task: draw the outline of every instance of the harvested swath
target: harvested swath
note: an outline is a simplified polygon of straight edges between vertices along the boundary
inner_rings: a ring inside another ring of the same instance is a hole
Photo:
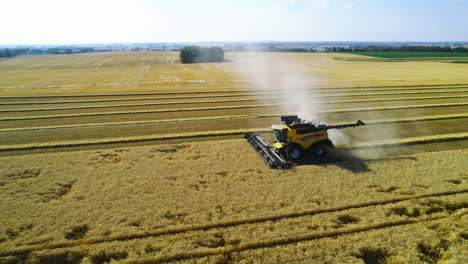
[[[174,123],[198,121],[209,120],[218,120],[241,119],[249,119],[273,117],[278,117],[285,114],[270,114],[268,115],[237,115],[221,116],[207,117],[191,118],[169,119],[152,120],[144,121],[117,122],[99,123],[81,124],[61,126],[52,126],[17,128],[12,128],[0,129],[0,133],[7,133],[27,131],[49,130],[62,129],[84,128],[93,127],[97,127],[138,125],[155,124]],[[468,113],[461,113],[459,114],[431,115],[425,116],[408,117],[376,120],[366,120],[366,125],[373,125],[395,123],[413,122],[422,121],[439,120],[465,118],[468,117]]]
[[[411,117],[395,118],[379,120],[372,120],[366,121],[366,125],[374,125],[392,123],[416,122],[421,121],[436,120],[453,119],[460,118],[464,118],[468,117],[468,113],[459,113],[461,114],[456,114],[436,115]]]
[[[280,114],[273,114],[269,115],[235,115],[223,116],[205,117],[201,117],[173,119],[164,119],[144,121],[117,122],[99,123],[82,124],[61,126],[49,126],[29,128],[19,128],[13,129],[8,128],[6,129],[0,129],[0,133],[5,133],[25,131],[45,130],[62,129],[80,128],[95,127],[118,126],[134,125],[155,124],[173,123],[186,122],[198,121],[217,120],[240,119],[250,118],[273,117],[280,116]]]
[[[118,143],[128,143],[135,142],[156,141],[163,140],[218,136],[239,135],[250,132],[268,132],[272,130],[269,127],[264,129],[239,129],[233,130],[211,131],[202,132],[182,133],[167,134],[143,136],[106,138],[102,139],[76,140],[68,141],[59,141],[42,143],[20,144],[4,145],[0,147],[0,151],[14,151],[52,148],[71,147],[109,144]],[[344,146],[346,148],[365,148],[420,144],[435,142],[440,142],[468,139],[468,132],[464,133],[456,133],[437,135],[385,140],[374,141],[358,143]]]
[[[281,100],[281,97],[274,98],[250,99],[223,100],[205,101],[162,102],[158,103],[129,104],[109,105],[105,105],[101,106],[97,105],[88,106],[72,107],[46,108],[38,108],[16,109],[0,110],[0,113],[17,112],[26,112],[47,111],[68,110],[91,109],[113,108],[126,107],[158,106],[169,105],[197,104],[207,104],[214,103],[212,104],[223,103],[233,103],[244,102],[257,101],[259,100],[264,101],[277,100]],[[455,99],[468,97],[468,95],[458,95],[456,96],[448,96],[426,97],[418,97],[410,98],[406,97],[394,98],[383,98],[369,99],[347,100],[342,100],[330,101],[322,102],[322,104],[341,104],[348,103],[371,102],[403,101],[421,100],[438,99]],[[314,98],[312,97],[305,97],[308,98]]]
[[[248,97],[256,96],[277,95],[281,95],[281,92],[273,92],[269,91],[264,93],[256,93],[234,94],[222,94],[218,95],[198,96],[190,96],[168,97],[151,97],[124,99],[111,99],[89,100],[58,101],[30,102],[12,102],[0,103],[0,105],[27,105],[60,104],[94,103],[112,102],[133,101],[160,100],[190,99],[218,98],[229,97],[250,96]],[[371,93],[359,91],[351,91],[347,93],[339,93],[342,91],[326,92],[322,92],[316,91],[312,93],[316,94],[325,94],[319,96],[324,97],[338,97],[367,96],[374,96],[378,95],[380,96],[400,94],[410,95],[423,94],[454,93],[467,92],[467,89],[452,89],[447,91],[424,91],[410,92],[376,93]]]
[[[102,94],[94,94],[58,95],[30,96],[6,96],[0,97],[0,100],[21,99],[36,99],[59,98],[73,98],[116,97],[150,96],[153,95],[182,95],[205,94],[247,93],[249,94],[257,92],[261,92],[263,94],[271,92],[275,90],[248,89],[250,90],[239,90],[197,91],[175,92],[163,92],[141,93],[124,93]],[[420,90],[424,86],[424,90],[441,89],[468,88],[468,87],[460,87],[468,84],[448,84],[446,85],[422,85],[400,86],[374,86],[352,87],[322,87],[314,88],[314,91],[329,90],[345,92],[370,91],[384,91],[403,90],[407,91],[414,90]],[[42,103],[48,103],[47,101]]]
[[[420,200],[420,199],[441,197],[467,193],[468,189],[457,190],[417,195],[412,195],[404,197],[399,197],[385,200],[346,205],[337,207],[316,209],[307,211],[296,212],[287,214],[275,215],[246,219],[242,219],[224,222],[194,225],[158,230],[151,232],[137,233],[106,237],[97,237],[78,240],[74,240],[60,243],[55,243],[44,245],[36,245],[19,247],[14,250],[4,251],[0,251],[0,256],[14,255],[49,249],[66,248],[110,242],[119,241],[128,241],[128,240],[171,235],[199,231],[208,231],[212,229],[219,229],[252,224],[259,224],[274,221],[279,221],[292,218],[298,218],[329,213],[343,212],[348,210],[379,206],[399,203],[407,201]],[[412,220],[423,221],[434,218],[428,217]],[[453,215],[461,215],[467,213],[463,211]],[[437,217],[445,217],[450,217],[447,215],[435,216]]]
[[[389,146],[412,145],[429,143],[450,141],[459,140],[463,140],[468,138],[468,131],[463,133],[457,133],[437,135],[422,136],[418,137],[408,138],[403,138],[387,140],[383,140],[368,142],[364,142],[346,145],[342,147],[355,149],[364,148],[385,147]]]
[[[0,122],[0,128],[29,128],[49,126],[63,126],[85,124],[94,124],[114,122],[132,122],[194,118],[205,117],[234,116],[232,115],[255,115],[286,114],[288,113],[297,114],[292,107],[290,111],[283,112],[274,107],[269,108],[220,110],[206,111],[180,112],[171,112],[144,114],[104,116],[77,117],[49,119],[26,120],[10,121]],[[317,118],[331,124],[345,120],[349,122],[359,120],[367,121],[375,119],[379,116],[382,118],[389,117],[420,116],[444,114],[455,114],[468,112],[468,106],[447,106],[449,107],[429,108],[421,108],[410,111],[404,109],[386,110],[378,112],[370,111],[343,113],[332,113],[318,114]],[[272,117],[270,118],[264,118],[253,120],[256,124],[269,119],[260,126],[254,127],[268,127],[274,123],[278,123],[278,118]],[[208,130],[220,130],[217,125],[213,126],[207,124],[208,126],[202,125]],[[239,126],[234,128],[241,128],[252,127],[244,121],[244,126]],[[346,133],[354,131],[347,129]],[[455,132],[440,132],[438,134]],[[241,120],[232,119],[236,122]],[[119,126],[117,129],[124,128]],[[182,132],[176,130],[175,132]]]
[[[104,139],[118,137],[126,137],[160,135],[170,135],[175,133],[188,132],[194,133],[197,132],[230,130],[245,129],[257,129],[268,128],[279,121],[277,117],[265,117],[267,118],[247,119],[211,120],[206,120],[176,123],[156,124],[146,124],[129,126],[97,127],[80,128],[61,130],[51,130],[27,131],[8,133],[0,133],[0,145],[8,145],[42,143],[60,141],[82,140],[95,139]],[[467,127],[466,118],[463,119],[430,120],[426,121],[383,124],[375,126],[366,126],[354,129],[348,129],[343,131],[352,142],[364,142],[374,140],[382,140],[392,138],[401,138],[430,135],[456,133],[465,132]],[[222,136],[193,138],[193,141],[208,141],[223,138],[239,138],[241,135],[220,135]],[[74,120],[68,119],[59,119],[57,120],[48,120],[30,121],[24,122],[24,127],[34,127],[28,122],[40,122],[46,126],[48,122],[43,121],[65,121],[69,122]],[[350,123],[355,122],[358,118],[349,119],[339,117],[329,121],[329,124],[335,124],[344,120]],[[265,135],[271,143],[273,142],[271,129]],[[142,145],[147,144],[144,142],[129,143],[129,145]],[[164,141],[153,141],[148,144],[164,144]],[[176,141],[180,142],[188,139],[172,139],[169,141]],[[429,129],[420,130],[421,127],[431,127]],[[396,131],[393,133],[383,133],[386,131]],[[96,148],[100,147],[98,144],[90,148]],[[86,119],[90,122],[94,122],[93,119]],[[103,121],[119,121],[117,119]],[[68,125],[66,123],[56,125]],[[363,118],[364,122],[369,119]],[[461,144],[468,143],[468,142],[460,142]],[[102,120],[96,120],[97,123]],[[101,146],[105,148],[110,146]]]
[[[83,140],[67,141],[60,141],[36,144],[23,144],[4,146],[0,147],[0,151],[7,151],[35,149],[64,147],[96,145],[114,143],[127,143],[134,142],[149,141],[171,139],[193,138],[200,137],[205,137],[227,135],[239,135],[253,130],[238,129],[240,130],[209,131],[205,132],[187,133],[181,133],[166,135],[165,134],[154,136],[125,137],[114,138],[110,139]],[[269,130],[265,129],[262,129],[254,131],[258,132],[265,132]]]
[[[20,120],[16,121],[12,120],[0,123],[0,128],[16,127],[14,123],[18,124],[21,123],[21,127],[33,127],[38,126],[78,124],[122,121],[134,121],[183,118],[233,115],[260,114],[270,114],[286,112],[298,114],[300,110],[296,105],[292,104],[285,107],[243,108],[225,109],[217,109],[208,111],[170,112],[133,114],[129,115],[97,116],[87,117],[89,116],[51,119],[42,119],[32,120],[29,122]],[[138,111],[148,111],[164,109],[166,110],[184,108],[205,108],[239,106],[248,106],[262,103],[260,102],[239,102],[237,103],[196,104],[184,105],[150,106],[141,106],[117,108],[105,108],[74,110],[63,110],[40,112],[32,112],[0,113],[0,118],[15,116],[17,118],[21,118],[30,116],[47,115],[88,114],[94,114],[125,111],[127,112]],[[444,104],[463,103],[467,102],[466,98],[447,98],[443,99],[433,99],[406,101],[400,101],[353,102],[338,104],[319,104],[313,105],[313,109],[324,111],[360,108],[367,108],[395,106],[438,104]],[[454,108],[459,108],[455,113],[467,112],[468,106],[452,106],[454,107],[432,108],[421,108],[414,111],[407,111],[418,115],[435,114],[449,114],[443,109]],[[326,117],[332,115],[338,116],[344,114],[336,113],[330,113],[320,114],[323,118],[319,119],[329,122],[340,122],[340,118],[331,120]],[[380,113],[386,116],[392,116],[392,112],[402,111],[398,110],[386,110]],[[368,111],[366,112],[353,112],[356,116],[369,114],[374,111]],[[265,104],[282,103],[277,101],[262,102]],[[375,117],[370,116],[357,118],[368,120]],[[397,115],[394,117],[399,117],[403,115]],[[351,120],[356,119],[353,116]]]
[[[250,108],[278,107],[280,105],[292,105],[290,104],[263,104],[261,105],[252,105],[234,106],[212,107],[190,108],[168,109],[149,110],[131,111],[111,112],[75,114],[51,115],[37,116],[15,117],[8,117],[0,118],[0,121],[31,120],[40,119],[66,118],[75,117],[93,116],[114,115],[123,115],[153,113],[176,112],[202,111],[217,110],[239,109]],[[436,104],[419,105],[399,106],[376,107],[368,108],[347,109],[333,110],[317,111],[316,113],[320,114],[329,113],[347,113],[351,112],[376,111],[402,109],[425,108],[443,107],[452,106],[464,106],[468,105],[468,102],[464,103],[458,103]]]

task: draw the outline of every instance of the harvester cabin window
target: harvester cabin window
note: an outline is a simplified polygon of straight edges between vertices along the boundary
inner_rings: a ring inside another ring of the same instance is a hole
[[[285,142],[286,140],[287,131],[286,129],[278,130],[280,129],[275,129],[274,131],[273,129],[275,141],[278,142]]]

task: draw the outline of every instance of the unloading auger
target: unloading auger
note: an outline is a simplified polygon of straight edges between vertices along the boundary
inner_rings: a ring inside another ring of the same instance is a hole
[[[272,146],[262,137],[258,134],[254,133],[246,133],[244,136],[256,151],[265,161],[271,168],[280,169],[291,168],[291,161],[299,159],[306,151],[312,152],[316,156],[324,156],[329,148],[333,148],[333,144],[329,138],[327,130],[332,129],[341,129],[351,127],[356,127],[366,125],[360,119],[355,123],[339,125],[316,125],[309,121],[301,119],[297,115],[292,116],[281,116],[282,125],[272,125],[275,142]]]

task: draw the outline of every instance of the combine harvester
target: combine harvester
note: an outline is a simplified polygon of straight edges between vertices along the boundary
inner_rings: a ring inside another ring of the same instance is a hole
[[[319,157],[325,155],[328,149],[333,147],[333,143],[329,139],[327,130],[332,129],[339,129],[351,127],[356,127],[366,125],[360,120],[353,124],[348,124],[331,126],[325,125],[316,125],[309,121],[298,118],[298,116],[281,116],[282,125],[272,125],[275,140],[275,144],[271,145],[262,137],[255,133],[246,133],[244,136],[247,140],[271,168],[282,169],[290,168],[292,160],[297,160],[303,155],[305,151],[309,151]]]

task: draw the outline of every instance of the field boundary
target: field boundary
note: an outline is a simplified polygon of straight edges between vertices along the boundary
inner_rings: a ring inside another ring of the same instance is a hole
[[[204,231],[213,229],[233,227],[248,224],[254,224],[272,221],[277,221],[290,218],[295,218],[314,215],[339,212],[347,210],[398,203],[413,200],[461,194],[467,193],[468,189],[462,189],[460,190],[443,192],[408,196],[378,201],[367,202],[321,209],[316,209],[307,211],[284,214],[247,219],[234,220],[230,221],[211,224],[203,224],[158,230],[151,232],[146,232],[136,233],[129,235],[123,235],[107,237],[98,237],[74,241],[70,241],[44,245],[39,245],[23,246],[13,250],[0,251],[0,257],[29,253],[35,251],[74,247],[117,241],[124,241],[132,239],[139,239],[158,236],[171,235],[196,231]],[[424,221],[424,219],[407,219],[413,221]]]

